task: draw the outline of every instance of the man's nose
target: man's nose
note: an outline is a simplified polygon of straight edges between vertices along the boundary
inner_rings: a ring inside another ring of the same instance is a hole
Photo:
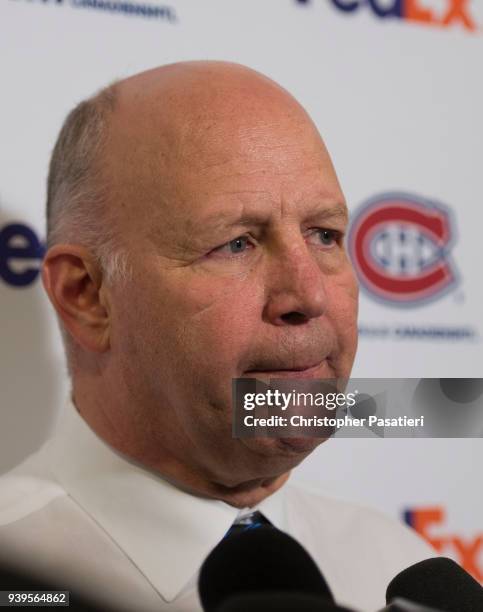
[[[272,260],[268,268],[267,286],[268,290],[264,318],[273,324],[280,325],[296,325],[305,323],[312,318],[320,317],[325,311],[327,300],[324,274],[314,255],[304,241],[303,243],[286,251],[282,254],[272,255]]]

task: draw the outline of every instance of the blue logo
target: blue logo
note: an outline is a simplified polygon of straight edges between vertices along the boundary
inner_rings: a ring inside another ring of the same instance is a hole
[[[26,287],[32,284],[36,281],[39,274],[39,264],[42,259],[45,252],[45,247],[31,228],[21,223],[12,223],[0,228],[0,277],[5,283],[14,287]],[[23,261],[23,266],[18,264]]]
[[[41,3],[45,5],[49,3],[59,6],[68,6],[76,8],[103,11],[109,13],[113,13],[122,14],[129,17],[141,17],[153,19],[160,19],[175,24],[178,20],[174,7],[166,5],[159,5],[147,3],[132,2],[128,0],[41,0]]]

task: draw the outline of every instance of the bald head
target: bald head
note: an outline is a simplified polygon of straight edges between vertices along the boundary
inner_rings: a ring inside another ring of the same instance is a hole
[[[192,61],[162,66],[133,76],[106,87],[95,96],[80,103],[68,116],[61,131],[52,155],[48,183],[47,216],[47,242],[49,246],[62,242],[78,242],[88,247],[106,273],[109,280],[120,280],[128,272],[126,245],[123,239],[121,224],[129,227],[139,214],[139,206],[147,206],[151,197],[150,188],[155,188],[158,199],[166,191],[176,172],[196,164],[223,163],[218,159],[219,153],[229,156],[235,146],[251,147],[251,139],[262,131],[280,139],[280,126],[290,121],[317,131],[303,108],[286,90],[262,74],[238,64],[216,61]]]
[[[116,124],[125,136],[136,137],[144,142],[153,138],[153,129],[159,129],[162,135],[167,138],[166,145],[169,154],[170,137],[174,137],[176,143],[186,144],[197,136],[204,135],[211,130],[222,130],[229,123],[229,132],[235,133],[250,121],[256,120],[259,115],[276,120],[281,114],[303,115],[306,121],[310,121],[300,105],[286,90],[260,73],[240,65],[226,62],[208,61],[183,62],[156,68],[118,82],[118,103],[112,125],[112,133],[117,133]]]

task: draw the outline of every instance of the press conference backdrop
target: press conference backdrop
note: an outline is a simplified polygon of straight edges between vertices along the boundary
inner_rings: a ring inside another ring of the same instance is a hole
[[[165,63],[190,59],[224,59],[242,63],[266,73],[291,91],[313,116],[331,151],[353,218],[349,247],[361,283],[359,351],[353,373],[359,377],[483,377],[482,310],[483,105],[483,2],[475,0],[166,0],[0,0],[0,252],[1,340],[0,471],[6,471],[39,446],[52,429],[67,392],[66,372],[58,330],[40,283],[38,270],[45,242],[44,207],[48,159],[63,118],[73,105],[110,81]],[[412,524],[445,553],[461,563],[483,582],[483,491],[481,486],[482,440],[338,440],[328,441],[296,471],[294,478],[310,482],[326,493],[368,504]]]

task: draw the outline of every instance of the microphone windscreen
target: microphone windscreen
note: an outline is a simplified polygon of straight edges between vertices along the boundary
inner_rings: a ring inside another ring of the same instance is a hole
[[[331,592],[314,561],[300,544],[290,536],[272,527],[259,527],[223,539],[210,553],[201,568],[199,578],[199,593],[204,612],[213,612],[229,597],[246,593],[256,594],[265,591],[279,591],[284,592],[297,591],[317,596],[329,601],[334,601]]]
[[[339,606],[327,600],[317,596],[294,592],[268,592],[255,594],[251,593],[231,597],[217,609],[217,612],[328,612],[353,612],[347,608]]]
[[[483,587],[469,574],[451,559],[441,557],[429,559],[418,563],[404,570],[391,581],[386,591],[386,600],[389,604],[394,598],[405,598],[424,605],[436,608],[444,612],[483,612]]]

